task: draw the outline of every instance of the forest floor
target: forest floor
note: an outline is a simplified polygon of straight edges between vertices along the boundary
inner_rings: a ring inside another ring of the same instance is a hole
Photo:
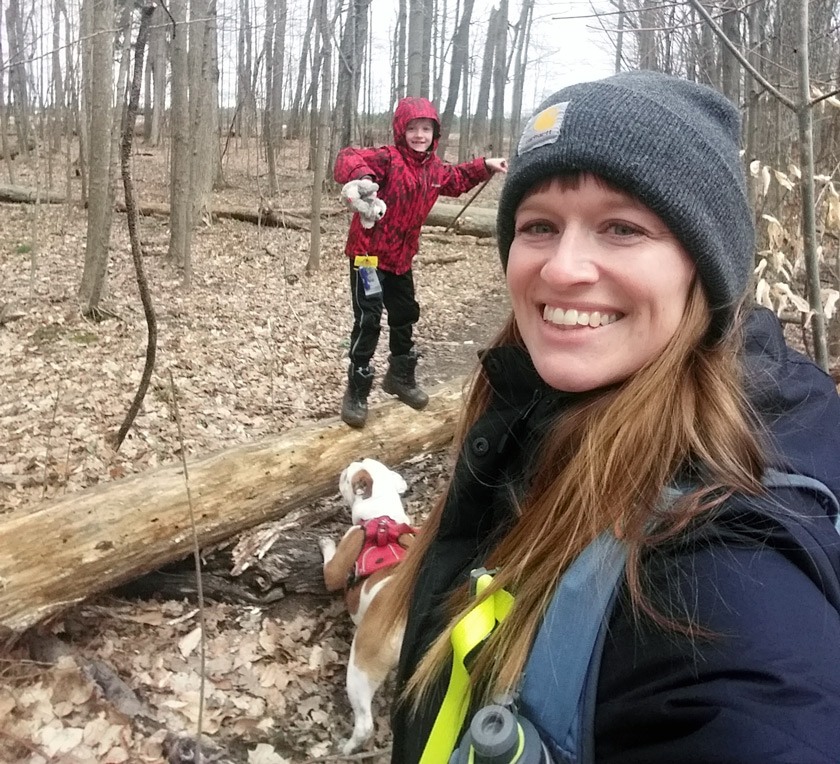
[[[167,261],[168,219],[141,218],[144,261],[159,322],[158,356],[152,384],[136,422],[118,453],[107,442],[119,427],[140,379],[146,345],[146,327],[134,276],[124,215],[115,213],[106,310],[114,316],[96,324],[81,316],[77,296],[84,261],[86,218],[79,205],[0,205],[0,305],[7,303],[19,317],[0,326],[0,514],[37,507],[41,502],[180,459],[180,442],[168,395],[170,371],[176,385],[188,459],[266,437],[337,413],[343,389],[351,314],[343,243],[349,218],[327,199],[320,270],[307,276],[308,233],[225,220],[200,225],[193,238],[193,289],[185,292],[180,272]],[[76,606],[41,629],[38,636],[60,637],[70,654],[53,663],[33,660],[23,640],[0,656],[0,762],[71,764],[166,761],[162,743],[167,732],[194,734],[199,711],[198,615],[194,601],[120,598],[112,592]],[[335,754],[337,743],[349,734],[352,715],[342,686],[352,627],[339,599],[293,596],[267,608],[224,601],[208,603],[203,731],[236,762],[266,764],[345,760]],[[421,382],[430,386],[474,369],[477,351],[493,335],[509,309],[493,240],[450,235],[425,237],[414,271],[422,316],[417,328]],[[213,206],[259,207],[266,184],[253,147],[234,145],[224,166],[226,187],[214,193]],[[400,469],[408,481],[407,508],[419,522],[447,476],[447,454],[420,454]],[[311,185],[303,147],[292,141],[284,149],[280,196],[271,200],[274,209],[301,210],[309,204]],[[89,679],[89,665],[107,665],[151,711],[157,728],[137,727]],[[135,184],[140,203],[168,201],[165,151],[140,147],[134,158]],[[388,762],[387,698],[377,700],[377,732],[367,762]],[[335,505],[338,519],[315,529],[325,535],[340,535],[348,518],[336,492],[316,505]],[[66,191],[61,159],[55,156],[53,191]],[[502,181],[494,180],[476,204],[492,206]],[[386,333],[375,361],[381,377],[387,361]],[[462,257],[444,265],[431,261],[442,254]],[[23,166],[16,183],[34,186]],[[377,388],[370,399],[373,406],[387,397]]]

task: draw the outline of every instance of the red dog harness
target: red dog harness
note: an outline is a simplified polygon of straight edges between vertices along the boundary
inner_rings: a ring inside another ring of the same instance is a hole
[[[406,550],[398,542],[400,536],[406,534],[416,534],[416,529],[405,523],[399,523],[387,516],[381,516],[370,520],[360,522],[359,526],[363,528],[365,535],[364,544],[356,562],[353,578],[356,582],[371,575],[378,570],[395,565],[402,560]]]

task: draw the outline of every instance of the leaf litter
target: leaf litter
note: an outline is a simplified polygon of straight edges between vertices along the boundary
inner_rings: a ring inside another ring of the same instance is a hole
[[[85,216],[65,206],[32,207],[3,203],[0,237],[0,299],[24,315],[0,327],[0,513],[36,507],[40,502],[179,460],[180,448],[170,400],[169,371],[175,380],[188,458],[269,436],[337,413],[344,384],[351,313],[343,245],[348,219],[342,214],[325,216],[320,270],[307,276],[308,233],[223,220],[198,228],[193,241],[194,288],[183,291],[180,272],[166,260],[167,219],[141,217],[144,260],[159,323],[158,355],[152,386],[119,453],[107,446],[107,437],[117,430],[139,382],[145,351],[146,329],[131,262],[124,217],[115,214],[105,308],[117,317],[97,323],[82,318],[76,297],[84,260]],[[167,732],[194,734],[199,713],[201,647],[195,603],[172,600],[128,600],[107,594],[78,605],[38,630],[68,642],[73,653],[52,664],[32,662],[22,641],[0,657],[0,762],[72,763],[166,762]],[[343,688],[352,627],[340,598],[295,595],[265,608],[230,602],[208,602],[203,730],[233,761],[255,764],[337,760],[336,745],[352,728],[352,714]],[[422,357],[418,378],[430,386],[473,369],[477,351],[498,327],[508,307],[493,241],[447,234],[424,238],[415,271],[422,315],[415,334]],[[151,711],[159,729],[140,728],[117,710],[83,668],[85,661],[105,662]],[[409,510],[420,518],[443,485],[449,464],[447,454],[419,454],[401,469],[410,485]],[[152,152],[137,161],[142,201],[165,201],[164,154]],[[373,764],[388,761],[388,687],[377,699]],[[228,171],[229,188],[216,194],[215,205],[255,206],[248,178]],[[298,206],[306,180],[302,171],[291,177],[275,208]],[[386,329],[374,361],[381,377],[387,363]],[[387,397],[374,387],[372,405]],[[344,530],[336,525],[323,530],[336,536]]]

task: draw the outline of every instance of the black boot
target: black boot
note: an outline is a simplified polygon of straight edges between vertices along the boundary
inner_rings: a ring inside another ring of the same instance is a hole
[[[363,428],[366,422],[368,411],[367,399],[371,389],[374,377],[374,370],[372,365],[360,367],[351,364],[348,373],[348,384],[342,400],[341,419],[350,426],[356,428]]]
[[[428,403],[429,397],[416,383],[415,374],[418,358],[416,353],[412,352],[407,355],[389,356],[389,368],[383,380],[382,387],[385,392],[397,396],[400,401],[417,410],[423,409]]]

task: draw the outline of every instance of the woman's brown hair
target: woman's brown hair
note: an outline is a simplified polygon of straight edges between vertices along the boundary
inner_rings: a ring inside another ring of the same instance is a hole
[[[503,587],[515,594],[515,606],[479,651],[470,673],[473,680],[478,677],[483,700],[516,687],[541,618],[563,573],[587,545],[604,530],[611,529],[630,547],[625,576],[633,605],[665,627],[691,632],[695,624],[678,622],[656,611],[643,592],[642,553],[675,537],[691,522],[712,512],[732,492],[759,493],[764,461],[742,390],[738,357],[738,331],[711,346],[704,342],[711,316],[700,282],[694,282],[680,327],[660,355],[622,384],[583,398],[582,402],[563,414],[543,441],[533,477],[519,507],[518,516],[484,564],[499,569],[490,591]],[[434,507],[415,544],[389,586],[395,625],[405,621],[424,555],[436,537],[445,501],[443,495]],[[428,650],[406,686],[403,695],[418,704],[451,657],[450,628],[472,607],[465,586],[451,596],[452,619]],[[482,369],[473,377],[455,443],[462,444],[470,427],[488,407],[493,393]],[[687,464],[699,471],[703,487],[689,492],[667,513],[658,506],[661,492]],[[493,345],[522,344],[512,315]]]

